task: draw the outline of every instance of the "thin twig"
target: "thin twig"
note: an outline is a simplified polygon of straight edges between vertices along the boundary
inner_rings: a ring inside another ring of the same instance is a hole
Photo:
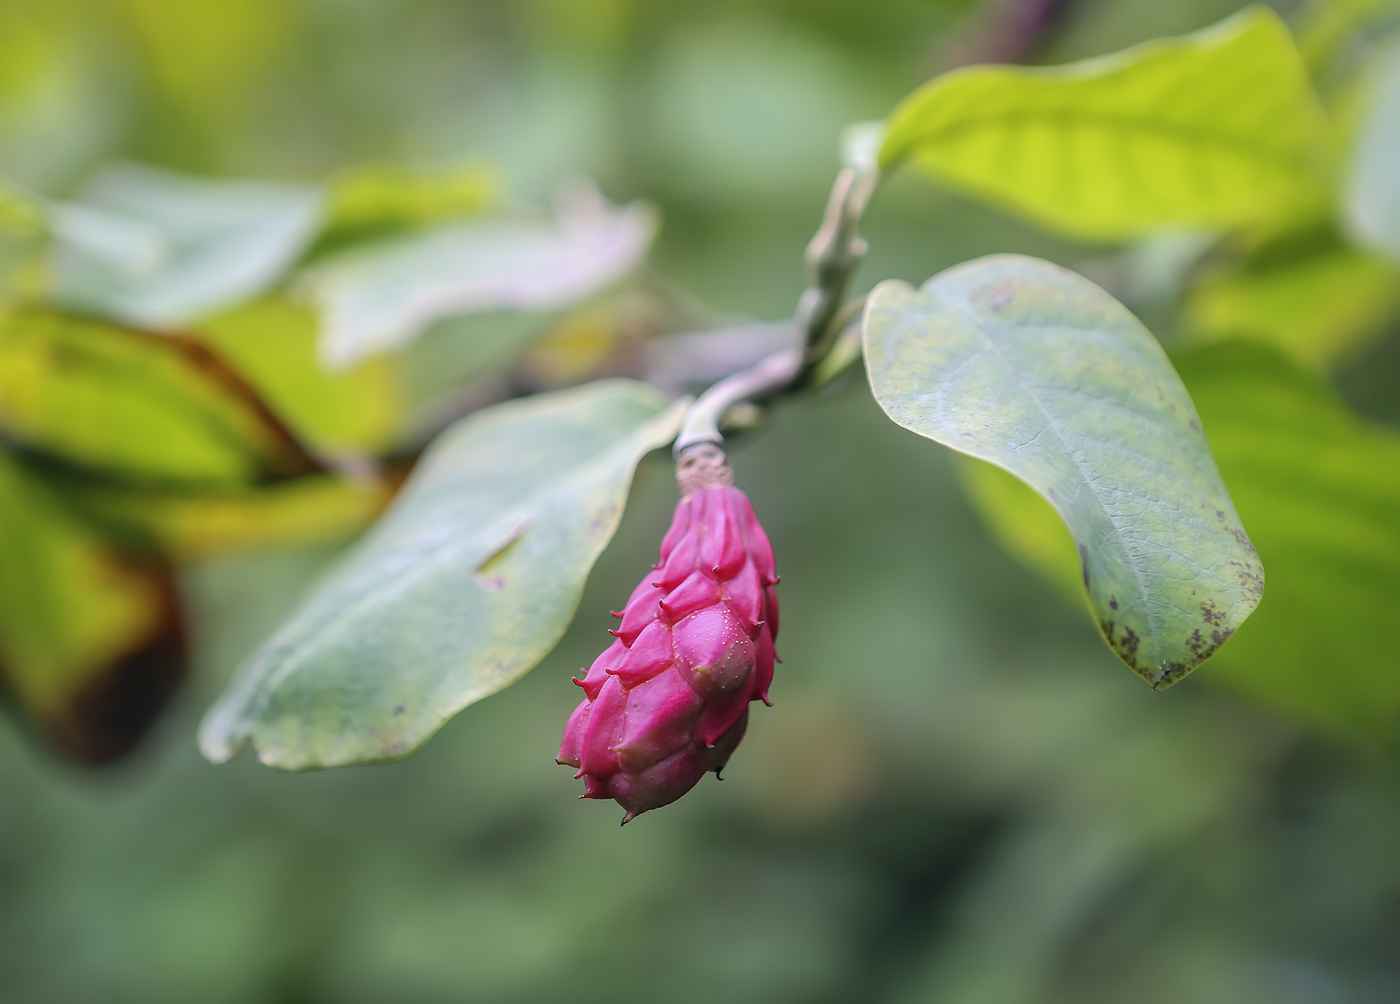
[[[848,281],[868,248],[858,233],[859,222],[878,181],[878,170],[846,167],[835,180],[819,229],[805,251],[810,284],[800,298],[794,322],[800,342],[716,383],[703,393],[689,410],[673,450],[677,459],[692,446],[723,443],[719,427],[727,410],[742,402],[767,398],[807,386],[846,329],[859,314],[860,303],[843,305],[842,301]],[[832,374],[823,373],[825,380],[833,379]]]

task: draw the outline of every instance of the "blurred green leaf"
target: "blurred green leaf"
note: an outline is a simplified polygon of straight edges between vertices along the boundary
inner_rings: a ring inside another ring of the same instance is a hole
[[[468,417],[446,431],[432,447],[385,518],[256,656],[203,721],[200,747],[211,760],[226,761],[250,738],[267,765],[298,769],[388,760],[411,753],[459,710],[513,682],[550,652],[573,617],[587,573],[617,527],[636,464],[644,454],[673,438],[684,406],[672,406],[645,384],[616,380],[503,404]]]
[[[100,762],[120,756],[133,746],[170,695],[184,672],[184,649],[173,582],[168,568],[125,555],[66,512],[57,499],[6,454],[0,451],[0,680],[11,703],[67,754],[83,761]]]
[[[1122,660],[1155,687],[1169,686],[1213,654],[1256,607],[1263,589],[1263,572],[1217,471],[1189,397],[1158,344],[1131,314],[1097,286],[1069,271],[1035,259],[1006,255],[979,259],[939,274],[917,291],[900,281],[884,282],[871,293],[865,319],[867,369],[876,398],[895,423],[961,452],[993,463],[1016,475],[1048,499],[1069,527],[1077,543],[1084,585],[1103,635]]]
[[[116,476],[135,480],[211,484],[241,484],[313,472],[320,467],[237,374],[200,343],[179,336],[164,336],[48,313],[0,313],[0,432],[26,446]]]
[[[329,365],[340,369],[371,355],[406,345],[434,321],[455,315],[498,309],[541,310],[567,306],[591,295],[630,272],[644,258],[656,228],[654,214],[642,203],[616,209],[589,188],[561,201],[555,222],[522,218],[488,220],[444,226],[341,256],[316,269],[309,277],[310,289],[322,312],[321,357]]]
[[[1267,704],[1324,727],[1365,731],[1379,738],[1391,737],[1400,718],[1400,675],[1395,674],[1393,654],[1400,642],[1400,625],[1395,608],[1400,592],[1400,434],[1356,418],[1322,380],[1265,347],[1222,343],[1175,357],[1209,430],[1211,443],[1270,574],[1268,597],[1249,626],[1213,665],[1211,675]]]
[[[1167,226],[1211,228],[1234,226],[1266,218],[1317,192],[1324,183],[1325,122],[1306,69],[1281,20],[1268,9],[1256,6],[1200,34],[1146,43],[1113,56],[1052,68],[977,66],[946,73],[912,94],[891,114],[880,162],[886,170],[908,159],[943,182],[1018,211],[1051,228],[1087,238],[1126,238]]]
[[[1206,273],[1188,289],[1182,308],[1186,326],[1196,340],[1247,337],[1269,342],[1314,365],[1333,364],[1349,358],[1386,330],[1386,323],[1400,307],[1400,271],[1385,260],[1345,243],[1328,224],[1282,233],[1251,249],[1237,260]]]
[[[402,425],[404,402],[396,361],[382,358],[366,360],[348,370],[329,374],[318,362],[316,350],[317,322],[311,309],[279,299],[260,299],[213,316],[200,324],[196,337],[214,349],[254,386],[264,401],[305,442],[326,454],[381,454],[393,446]]]
[[[151,260],[123,267],[113,264],[112,255],[94,255],[89,242],[81,243],[62,230],[53,253],[53,297],[61,303],[134,324],[172,329],[259,293],[276,281],[307,247],[322,225],[322,196],[318,188],[261,182],[200,179],[135,165],[119,164],[103,168],[82,191],[77,207],[128,221],[130,226],[147,228],[160,236],[164,246]]]
[[[1352,157],[1352,166],[1346,194],[1346,213],[1352,229],[1364,242],[1400,262],[1400,49],[1393,49],[1378,72],[1371,106],[1363,121]]]

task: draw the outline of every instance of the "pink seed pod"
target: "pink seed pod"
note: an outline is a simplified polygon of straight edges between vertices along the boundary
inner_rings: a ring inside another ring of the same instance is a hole
[[[706,772],[720,773],[744,734],[751,700],[765,701],[773,673],[778,616],[772,548],[744,493],[734,488],[728,463],[720,449],[707,445],[688,453],[677,469],[683,494],[660,550],[660,561],[635,589],[623,609],[614,640],[577,683],[586,694],[567,722],[557,761],[577,769],[588,798],[614,798],[626,811],[623,824],[641,813],[673,802],[692,788]]]

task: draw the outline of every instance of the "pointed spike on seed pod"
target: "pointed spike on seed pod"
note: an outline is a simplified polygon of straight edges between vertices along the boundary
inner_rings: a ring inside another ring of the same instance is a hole
[[[610,615],[616,618],[622,618],[625,614],[621,611],[609,611]]]
[[[623,817],[620,825],[624,826],[631,821],[636,818],[639,813],[629,811]]]

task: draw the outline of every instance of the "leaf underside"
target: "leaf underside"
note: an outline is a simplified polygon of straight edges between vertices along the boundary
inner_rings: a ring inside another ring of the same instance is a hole
[[[250,738],[264,763],[289,770],[391,760],[414,751],[457,711],[513,682],[551,651],[573,616],[589,569],[617,527],[636,465],[645,453],[673,439],[684,404],[669,406],[653,389],[632,381],[610,380],[497,406],[463,419],[439,437],[384,518],[251,661],[203,722],[200,747],[211,760],[225,761]]]
[[[1156,688],[1171,685],[1213,654],[1259,604],[1264,574],[1216,467],[1192,402],[1157,342],[1124,307],[1088,280],[1044,261],[1005,254],[969,262],[938,275],[917,291],[903,282],[884,282],[871,294],[865,320],[867,367],[876,399],[897,424],[971,456],[993,463],[1025,481],[1053,505],[1070,530],[1080,555],[1081,578],[1100,630],[1119,658]]]

